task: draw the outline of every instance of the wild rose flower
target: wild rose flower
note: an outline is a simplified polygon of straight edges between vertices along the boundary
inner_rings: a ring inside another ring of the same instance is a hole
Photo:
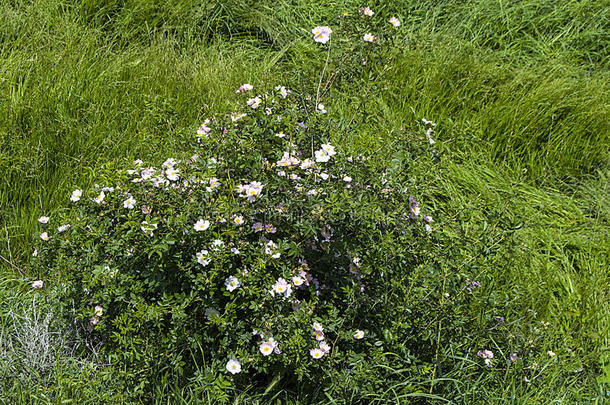
[[[287,155],[287,151],[282,158],[282,159],[276,162],[276,166],[281,167],[286,167],[290,166],[290,162]]]
[[[232,374],[234,374],[233,375],[241,372],[241,364],[236,360],[232,360],[234,359],[230,360],[229,360],[226,365],[226,370]]]
[[[261,98],[257,96],[258,97],[252,98],[247,100],[247,105],[254,109],[258,108],[260,105],[262,101],[262,99]]]
[[[279,348],[279,344],[273,339],[275,338],[270,337],[268,341],[273,347],[274,352],[275,354],[279,354],[281,353]]]
[[[241,284],[239,280],[234,276],[229,276],[225,281],[225,285],[226,289],[230,292],[234,291],[237,288],[241,286]]]
[[[254,181],[249,184],[243,185],[239,185],[236,189],[240,196],[246,197],[249,202],[252,203],[259,197],[264,186],[260,182]]]
[[[78,189],[77,189],[73,191],[71,196],[70,199],[72,202],[76,202],[79,201],[82,195],[82,190]]]
[[[312,327],[314,331],[318,331],[323,332],[323,327],[320,323],[316,322],[314,322],[312,326]]]
[[[32,288],[37,289],[42,289],[44,284],[43,280],[37,280],[32,283]]]
[[[259,222],[252,224],[252,228],[255,233],[263,231],[264,227],[263,223]]]
[[[271,224],[266,224],[265,227],[265,231],[272,234],[276,233],[277,230],[276,227]]]
[[[173,158],[167,158],[163,163],[161,167],[164,169],[166,169],[175,166],[178,162]]]
[[[288,90],[283,86],[278,85],[276,88],[279,92],[282,97],[283,98],[285,99],[290,91]]]
[[[167,169],[175,166],[178,162],[176,159],[172,158],[168,158],[164,163],[163,161],[162,167],[163,169]]]
[[[248,114],[235,113],[231,113],[231,119],[234,123],[235,122],[246,116]]]
[[[246,84],[242,84],[235,92],[237,93],[247,91],[249,91],[253,89],[253,87],[251,84],[245,83]]]
[[[218,251],[222,248],[223,248],[225,244],[222,240],[216,239],[212,242],[212,248],[214,251]]]
[[[332,156],[336,155],[335,147],[329,144],[323,144],[322,143],[321,148],[324,152],[330,156]]]
[[[324,351],[319,348],[313,348],[315,349],[311,349],[310,352],[311,357],[315,359],[319,359],[325,355]]]
[[[128,196],[130,197],[124,201],[123,204],[124,208],[131,209],[132,209],[135,207],[136,201],[132,196]]]
[[[302,161],[300,167],[302,170],[306,170],[311,168],[315,166],[315,162],[310,159],[306,159]]]
[[[60,233],[65,231],[69,229],[71,226],[70,224],[66,224],[66,225],[59,226],[57,229],[58,232]]]
[[[313,277],[308,273],[303,270],[300,270],[299,273],[300,277],[302,277],[305,281],[305,285],[309,287],[310,283],[313,279]]]
[[[462,288],[465,288],[470,293],[472,293],[473,290],[481,286],[481,283],[477,281],[471,280],[467,280],[467,284]]]
[[[160,188],[161,187],[167,186],[169,185],[169,181],[164,178],[160,176],[159,176],[152,178],[152,183],[154,187]]]
[[[317,341],[321,341],[324,340],[324,332],[321,330],[314,330],[314,336]]]
[[[267,356],[273,353],[274,347],[270,342],[264,342],[259,346],[259,350],[263,356]]]
[[[211,188],[215,188],[221,185],[221,182],[216,178],[214,177],[209,179],[209,185]]]
[[[236,216],[233,220],[234,224],[238,226],[240,226],[244,224],[244,220],[243,216]]]
[[[320,349],[324,351],[325,353],[329,353],[331,349],[330,345],[325,341],[320,341],[319,345]]]
[[[142,221],[141,226],[141,230],[148,236],[153,236],[154,229],[155,230],[156,230],[158,226],[156,223],[149,223],[146,221]]]
[[[285,279],[281,278],[279,278],[276,282],[272,287],[271,293],[274,297],[276,294],[284,296],[284,298],[287,298],[291,296],[292,290],[291,286],[287,283]]]
[[[375,42],[376,38],[376,36],[375,36],[370,33],[366,33],[363,37],[363,40],[366,42],[372,43]]]
[[[389,20],[390,23],[395,27],[399,27],[401,24],[400,20],[396,17],[391,17]]]
[[[364,331],[360,330],[356,330],[355,334],[352,336],[356,339],[362,339],[364,336]]]
[[[317,151],[314,153],[316,160],[316,162],[328,162],[332,156],[336,155],[336,152],[333,146],[329,144],[321,144],[321,149]]]
[[[305,281],[302,277],[298,276],[296,276],[292,278],[292,280],[293,284],[297,287],[302,286]]]
[[[96,305],[94,309],[95,312],[94,312],[96,316],[102,316],[103,314],[103,309],[100,305]]]
[[[208,265],[211,261],[208,256],[209,252],[205,249],[204,249],[199,252],[196,253],[197,260],[199,264],[203,265],[204,267]]]
[[[98,205],[102,203],[105,197],[105,195],[104,191],[101,191],[99,195],[93,199],[94,202],[98,204]]]
[[[177,181],[179,178],[179,170],[174,168],[175,167],[170,167],[172,168],[168,168],[165,172],[167,179],[171,180],[172,181]]]
[[[208,119],[206,119],[202,125],[198,128],[197,133],[197,137],[199,138],[206,137],[210,134],[211,130],[211,129],[208,124],[209,124],[210,120]]]
[[[323,150],[317,150],[319,151],[315,151],[315,154],[316,162],[322,163],[327,162],[330,160],[330,156],[326,154]]]
[[[46,233],[48,232],[44,232],[40,234],[40,238],[45,241],[46,241],[50,240],[50,236]]]
[[[411,207],[411,211],[413,216],[415,217],[419,216],[420,212],[420,207],[417,205],[415,205]]]
[[[324,105],[320,103],[321,104],[318,104],[316,108],[318,112],[320,112],[322,114],[326,114],[327,112],[327,110],[326,110]]]
[[[273,258],[278,258],[282,255],[278,252],[279,246],[276,244],[272,241],[268,241],[265,246],[265,253],[269,255]]]
[[[210,225],[210,221],[201,219],[199,219],[194,225],[194,229],[199,232],[200,231],[204,231],[208,229]]]
[[[371,17],[375,14],[374,13],[369,7],[364,7],[362,10],[363,15],[370,17]]]
[[[142,209],[141,210],[143,214],[147,215],[151,213],[152,211],[150,206],[142,206]]]
[[[156,173],[156,169],[152,168],[148,168],[141,171],[143,172],[140,173],[142,181],[143,180],[147,180],[151,178]]]
[[[42,216],[38,218],[38,222],[42,224],[47,224],[50,218],[51,217],[44,216]]]
[[[290,156],[289,152],[284,152],[282,159],[276,162],[276,166],[281,167],[286,167],[297,166],[300,162],[298,158],[291,156]]]
[[[493,359],[494,355],[492,351],[488,350],[482,350],[484,351],[479,351],[477,352],[477,356],[484,359],[485,364],[489,367],[493,366],[492,365],[491,359]]]
[[[318,42],[324,44],[330,40],[330,36],[332,32],[331,28],[327,26],[318,26],[312,29],[312,33],[315,34],[313,38],[315,42]]]
[[[418,215],[419,217],[420,211],[419,202],[412,196],[409,197],[409,198],[411,213],[413,218],[416,218]]]

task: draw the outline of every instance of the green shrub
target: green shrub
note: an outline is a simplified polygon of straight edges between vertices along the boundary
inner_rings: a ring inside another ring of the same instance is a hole
[[[420,119],[409,126],[417,135],[402,129],[403,138],[390,161],[348,150],[334,141],[350,134],[355,121],[337,122],[320,101],[328,100],[330,86],[339,84],[344,94],[353,94],[362,122],[378,118],[366,99],[384,86],[378,78],[388,72],[394,52],[392,37],[396,31],[385,15],[370,17],[358,13],[340,21],[347,38],[334,39],[338,55],[329,52],[315,94],[288,90],[280,85],[264,91],[243,85],[229,113],[208,118],[197,130],[189,153],[148,163],[110,164],[97,173],[97,187],[72,193],[69,206],[44,221],[33,263],[47,283],[46,290],[69,325],[75,325],[85,342],[99,343],[133,396],[149,394],[158,381],[189,381],[219,401],[228,399],[233,389],[272,387],[281,379],[285,387],[347,398],[366,394],[369,400],[388,400],[388,393],[429,398],[438,379],[462,367],[464,357],[474,369],[501,373],[515,369],[508,356],[509,348],[522,348],[525,337],[508,338],[490,313],[480,316],[482,303],[475,300],[485,280],[472,280],[495,256],[493,235],[485,235],[476,253],[465,254],[452,236],[437,233],[439,225],[417,201],[429,191],[411,176],[411,163],[421,155],[436,161],[442,152],[434,147],[434,123]],[[506,358],[491,360],[491,347],[506,350]],[[324,29],[313,35],[327,48]],[[508,235],[516,228],[510,223],[501,232]],[[493,305],[509,305],[500,296]],[[488,332],[500,329],[503,335],[495,336]]]
[[[60,282],[50,287],[69,323],[75,323],[84,337],[102,342],[109,360],[129,367],[128,384],[142,388],[152,376],[171,375],[195,376],[200,369],[233,371],[235,381],[286,373],[290,379],[315,383],[329,377],[328,364],[342,365],[376,347],[366,343],[381,338],[376,304],[395,274],[409,274],[425,258],[430,217],[422,215],[401,166],[381,175],[361,156],[330,145],[337,127],[319,102],[321,85],[315,97],[299,94],[280,86],[262,93],[242,85],[234,113],[209,119],[197,130],[194,156],[166,160],[156,169],[138,161],[129,166],[109,165],[97,175],[102,186],[72,193],[70,206],[45,223],[35,264],[44,277],[56,276]],[[391,51],[391,41],[382,42],[383,34],[361,38],[372,26],[366,26],[367,16],[357,15],[351,32],[360,42],[349,51],[359,56],[341,61],[355,81],[365,80],[388,61],[380,56]],[[52,224],[59,227],[55,233],[47,229]]]
[[[380,337],[374,321],[375,303],[395,274],[407,274],[423,260],[428,239],[425,220],[403,176],[373,174],[364,156],[351,156],[329,144],[332,128],[328,118],[300,96],[289,92],[284,100],[279,89],[248,99],[247,115],[208,119],[198,130],[197,154],[186,160],[168,159],[157,169],[139,163],[129,167],[110,167],[100,176],[106,186],[76,194],[64,218],[70,229],[52,234],[40,247],[38,261],[42,268],[52,269],[63,283],[55,287],[67,307],[75,306],[74,314],[84,333],[102,339],[111,358],[137,367],[145,374],[160,367],[193,373],[192,355],[199,364],[219,368],[234,358],[242,364],[242,374],[254,375],[289,371],[300,379],[316,380],[329,362],[342,362],[368,348],[354,334],[363,329],[365,341]]]

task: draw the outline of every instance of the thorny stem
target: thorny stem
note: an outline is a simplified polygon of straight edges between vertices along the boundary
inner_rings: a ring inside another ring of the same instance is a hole
[[[324,68],[323,69],[320,76],[319,83],[317,90],[315,108],[316,110],[319,103],[319,99],[320,89],[322,84],[322,80],[329,61],[331,48],[332,40],[329,44],[327,55]]]
[[[21,275],[25,276],[25,272],[20,268],[4,257],[5,256],[0,255],[0,258],[17,270]]]
[[[345,63],[347,59],[351,56],[353,51],[348,53],[347,53],[339,65],[333,72],[328,80],[327,80],[323,89],[323,92],[326,92],[328,88],[331,84],[339,70]]]
[[[434,381],[438,367],[438,360],[440,343],[442,326],[442,318],[440,318],[438,322],[438,327],[437,340],[435,358],[435,367],[433,371],[433,374],[429,393],[432,394],[433,392],[434,385]],[[442,291],[445,291],[446,282],[446,278],[444,275],[443,280],[443,284]]]

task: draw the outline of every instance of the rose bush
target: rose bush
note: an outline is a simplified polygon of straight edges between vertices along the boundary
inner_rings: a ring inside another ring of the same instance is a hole
[[[381,359],[385,345],[404,352],[398,366],[409,363],[409,350],[403,335],[417,326],[387,314],[398,309],[387,298],[420,294],[412,308],[427,304],[428,287],[406,283],[407,278],[425,268],[430,272],[432,217],[424,213],[417,199],[418,186],[410,181],[405,160],[400,156],[383,167],[370,163],[370,157],[347,150],[333,142],[339,129],[317,97],[293,91],[281,85],[261,90],[247,83],[237,89],[232,113],[207,118],[193,136],[193,152],[148,163],[138,160],[128,165],[113,164],[98,172],[98,185],[86,190],[76,189],[66,199],[68,207],[41,222],[40,246],[34,261],[42,275],[60,280],[48,288],[67,318],[88,341],[99,342],[110,361],[123,367],[128,385],[143,388],[152,376],[201,377],[201,370],[225,374],[216,381],[225,390],[229,376],[235,385],[281,375],[290,380],[316,384],[338,373],[355,373],[363,378],[374,370],[359,370],[364,359]],[[390,52],[391,41],[385,41],[397,20],[376,22],[384,28],[361,38],[371,11],[361,10],[352,26],[356,44],[349,52],[352,57],[342,66],[351,74],[362,67],[362,80],[369,80],[367,62]],[[317,28],[315,41],[325,44],[333,31]],[[433,351],[422,344],[420,356],[429,359]],[[420,339],[432,340],[433,331]],[[374,48],[384,41],[386,48]]]
[[[331,144],[328,119],[294,93],[282,96],[282,87],[259,96],[260,105],[242,100],[243,113],[209,119],[198,129],[196,154],[182,161],[170,158],[154,168],[139,161],[127,168],[112,167],[102,177],[106,185],[85,191],[71,206],[62,222],[71,226],[46,236],[39,250],[38,264],[54,270],[65,284],[59,293],[73,305],[84,330],[105,340],[107,350],[130,362],[138,361],[142,352],[152,351],[152,358],[179,368],[183,366],[188,352],[201,346],[207,358],[238,359],[244,372],[256,373],[291,367],[301,376],[308,375],[323,362],[340,360],[339,353],[359,349],[353,335],[360,326],[368,328],[366,312],[394,272],[407,272],[418,264],[427,236],[428,217],[422,214],[417,200],[410,195],[404,178],[377,175],[368,168],[365,156],[352,156]]]

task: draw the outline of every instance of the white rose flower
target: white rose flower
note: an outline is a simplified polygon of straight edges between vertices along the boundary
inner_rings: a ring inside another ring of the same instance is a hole
[[[232,374],[236,374],[241,372],[241,364],[236,360],[232,360],[234,359],[227,361],[226,367],[227,371],[231,373]]]
[[[208,229],[210,225],[210,221],[201,219],[194,224],[194,229],[197,231],[204,231]]]

